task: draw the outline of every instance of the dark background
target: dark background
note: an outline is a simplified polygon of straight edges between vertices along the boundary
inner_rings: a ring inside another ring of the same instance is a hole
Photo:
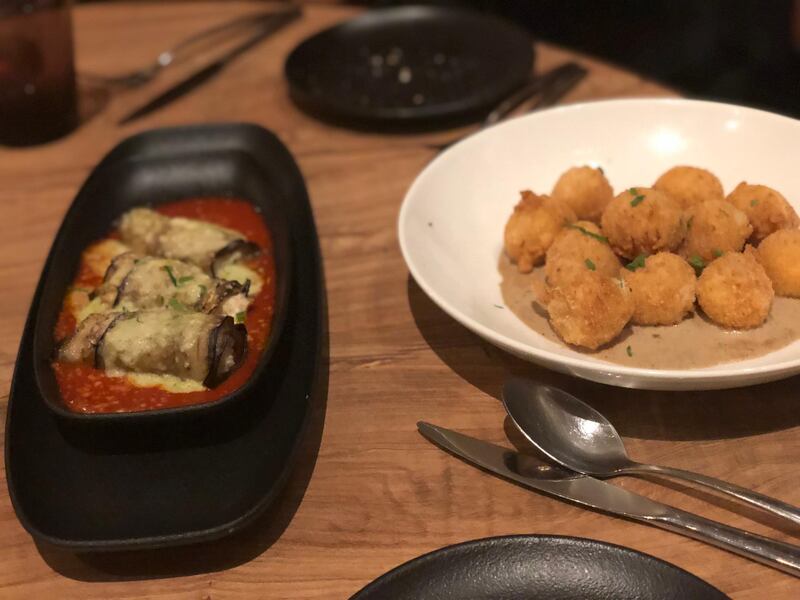
[[[720,100],[759,107],[800,117],[800,0],[450,0],[406,2],[394,0],[372,0],[359,3],[374,6],[409,4],[462,5],[502,15],[518,22],[538,38],[583,51],[621,65],[667,84],[688,96]]]

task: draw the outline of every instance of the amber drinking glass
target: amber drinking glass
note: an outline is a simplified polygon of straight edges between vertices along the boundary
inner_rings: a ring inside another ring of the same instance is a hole
[[[0,144],[13,145],[30,145],[46,142],[62,136],[74,129],[78,120],[70,0],[0,0]]]

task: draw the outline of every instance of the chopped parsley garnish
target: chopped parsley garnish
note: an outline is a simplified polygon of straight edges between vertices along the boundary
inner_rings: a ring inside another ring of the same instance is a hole
[[[168,275],[173,285],[176,287],[178,286],[178,282],[174,275],[170,266],[166,265],[165,264],[162,268]]]
[[[633,352],[631,347],[629,344],[626,348],[626,352],[629,357],[631,357],[633,356]]]
[[[187,312],[187,307],[183,303],[179,301],[175,298],[171,298],[168,304],[169,307],[174,310],[180,312]]]
[[[624,266],[630,271],[634,271],[645,266],[646,254],[640,254],[631,261],[631,262]]]
[[[592,271],[596,271],[596,267],[594,263],[589,259],[585,259],[585,263],[588,269]]]
[[[193,280],[195,278],[192,276],[184,276],[177,279],[177,285],[180,286],[188,282]]]
[[[200,296],[203,297],[206,295],[207,289],[205,285],[200,284],[199,286]]]
[[[246,311],[242,311],[237,313],[236,314],[234,318],[234,323],[237,324],[243,324],[245,321],[246,315]]]
[[[494,304],[495,307],[499,309],[503,309],[504,307],[500,305],[496,304]]]
[[[573,224],[567,224],[567,227],[580,231],[584,235],[594,238],[603,243],[608,244],[608,238],[599,234],[597,234],[581,226]]]
[[[757,199],[752,199],[750,203],[750,206],[753,207],[757,206],[759,204],[759,200]]]
[[[715,247],[712,251],[712,253],[713,257],[717,258],[721,257],[723,253],[720,249],[716,248]]]
[[[702,258],[696,255],[693,255],[688,259],[688,263],[699,273],[704,269],[706,265]]]
[[[631,188],[627,191],[634,197],[629,204],[633,207],[635,207],[639,204],[645,199],[645,195],[639,193],[636,188]]]

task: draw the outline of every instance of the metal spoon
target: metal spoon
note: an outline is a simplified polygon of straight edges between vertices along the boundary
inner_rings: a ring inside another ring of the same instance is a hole
[[[604,478],[634,474],[652,473],[689,481],[735,497],[742,501],[777,515],[800,525],[800,509],[775,499],[717,479],[688,471],[667,467],[634,462],[627,455],[621,437],[608,420],[594,409],[563,390],[516,378],[505,382],[502,398],[508,414],[522,434],[540,451],[558,464],[577,472]]]

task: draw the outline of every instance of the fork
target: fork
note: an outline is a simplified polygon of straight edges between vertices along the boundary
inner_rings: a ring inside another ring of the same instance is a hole
[[[527,83],[506,98],[491,111],[480,124],[478,130],[494,125],[506,118],[524,103],[529,102],[526,113],[554,105],[587,75],[588,71],[583,67],[574,62],[568,62],[542,74],[531,78]],[[471,131],[446,142],[431,143],[425,145],[429,148],[441,151],[448,148],[475,131]]]
[[[184,62],[199,52],[212,47],[216,43],[227,41],[229,35],[237,34],[255,29],[277,16],[288,15],[298,13],[299,7],[291,7],[281,11],[265,11],[247,15],[231,20],[196,33],[186,38],[171,48],[160,53],[152,63],[130,72],[117,75],[109,76],[90,74],[82,74],[83,77],[96,84],[115,88],[134,89],[152,81],[158,74],[168,66]]]

